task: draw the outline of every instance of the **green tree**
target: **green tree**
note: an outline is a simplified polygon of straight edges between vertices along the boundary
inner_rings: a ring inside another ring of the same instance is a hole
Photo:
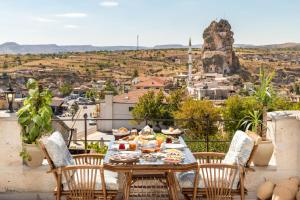
[[[251,96],[249,97],[243,97],[236,95],[237,96],[232,96],[227,99],[223,108],[222,109],[222,116],[224,120],[224,130],[231,135],[233,135],[235,131],[239,128],[239,121],[249,114],[249,112],[255,110],[261,110],[261,106],[260,105],[255,98]]]
[[[118,93],[116,88],[115,88],[110,80],[108,80],[107,82],[106,80],[105,87],[105,91],[110,91],[114,94],[112,95],[117,95]]]
[[[64,97],[70,95],[73,90],[71,85],[68,83],[64,83],[60,88],[59,86],[59,91]]]
[[[24,143],[31,144],[36,143],[36,140],[40,138],[43,135],[49,133],[52,129],[52,125],[51,121],[52,115],[52,111],[51,106],[52,96],[49,90],[45,89],[40,85],[33,79],[29,79],[26,86],[29,91],[29,95],[27,97],[24,101],[24,105],[17,113],[18,121],[21,126],[22,136]]]
[[[96,89],[91,89],[87,91],[85,95],[87,99],[88,98],[94,100],[97,98],[101,97],[100,96]]]
[[[154,125],[155,120],[153,119],[160,119],[164,117],[165,116],[166,108],[163,101],[164,101],[164,95],[162,91],[160,91],[156,95],[154,91],[150,90],[145,94],[141,97],[140,97],[138,102],[132,111],[133,118],[137,121],[139,122],[138,118],[139,119],[143,120],[144,119],[148,121]]]
[[[217,132],[217,128],[216,121],[220,119],[220,109],[214,106],[212,102],[213,101],[205,100],[200,100],[188,99],[182,103],[178,111],[174,112],[175,119],[178,121],[176,122],[180,127],[185,128],[190,130],[189,137],[192,138],[201,138],[207,133],[211,135],[215,134]]]
[[[137,69],[134,69],[132,76],[132,78],[135,78],[139,76],[138,71]]]

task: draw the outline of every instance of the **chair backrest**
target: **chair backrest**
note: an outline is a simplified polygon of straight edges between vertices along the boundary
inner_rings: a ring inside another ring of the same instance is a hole
[[[102,186],[96,184],[99,184],[104,183],[105,180],[102,180],[103,175],[103,171],[101,166],[89,165],[82,165],[80,166],[70,166],[62,168],[62,180],[66,180],[66,184],[70,193],[68,196],[68,199],[73,199],[88,200],[95,199],[95,193],[97,188],[101,187]],[[101,181],[99,181],[99,178],[101,178]]]
[[[232,195],[231,196],[232,192],[235,183],[239,180],[242,175],[242,171],[238,165],[218,164],[200,164],[199,167],[199,172],[202,179],[204,183],[205,192],[206,192],[207,199],[216,200],[231,199]]]
[[[238,130],[234,135],[231,142],[228,152],[227,152],[223,161],[224,164],[239,164],[245,166],[246,166],[253,150],[254,146],[254,140],[245,133],[245,132]]]

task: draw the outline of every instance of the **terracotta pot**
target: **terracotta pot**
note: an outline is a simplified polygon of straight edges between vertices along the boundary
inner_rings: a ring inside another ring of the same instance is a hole
[[[274,146],[271,140],[263,140],[265,141],[261,141],[258,145],[255,154],[253,158],[253,162],[255,166],[266,166],[268,165],[271,158],[274,150]]]
[[[24,160],[25,164],[28,166],[33,168],[41,166],[44,158],[44,156],[38,145],[34,144],[23,144],[23,147],[29,155],[29,159]]]

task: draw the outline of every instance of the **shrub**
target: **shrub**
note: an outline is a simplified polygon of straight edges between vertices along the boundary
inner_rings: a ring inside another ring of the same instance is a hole
[[[224,130],[230,134],[231,135],[233,135],[235,131],[239,128],[239,121],[247,116],[251,111],[256,110],[261,110],[261,106],[260,105],[255,98],[256,97],[247,97],[235,96],[231,96],[225,101],[225,105],[222,110],[222,114],[224,121]]]
[[[211,134],[215,134],[217,131],[217,127],[216,122],[220,117],[220,109],[214,106],[212,102],[207,100],[197,100],[189,99],[185,101],[184,101],[180,107],[178,111],[174,112],[175,119],[177,119],[177,125],[178,125],[183,128],[188,129],[189,129],[189,137],[194,138],[199,138],[203,137],[205,133]]]

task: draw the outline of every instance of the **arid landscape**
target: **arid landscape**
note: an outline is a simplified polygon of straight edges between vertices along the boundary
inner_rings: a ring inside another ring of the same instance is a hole
[[[106,51],[79,53],[44,54],[6,55],[0,55],[0,77],[1,85],[8,84],[5,80],[6,75],[10,75],[13,83],[17,88],[21,89],[27,78],[33,77],[45,83],[55,89],[66,82],[76,87],[88,82],[109,79],[114,81],[121,85],[132,79],[137,71],[139,76],[148,76],[171,77],[176,76],[176,74],[183,74],[187,72],[187,49],[182,48],[180,49],[134,50],[114,51]],[[241,66],[240,70],[236,72],[240,76],[243,81],[256,82],[257,75],[261,66],[268,67],[276,71],[276,76],[274,80],[275,85],[281,88],[289,88],[299,81],[300,73],[300,53],[299,49],[283,48],[235,48]],[[202,65],[201,58],[203,49],[197,48],[192,49],[193,63],[193,73],[201,72]]]

